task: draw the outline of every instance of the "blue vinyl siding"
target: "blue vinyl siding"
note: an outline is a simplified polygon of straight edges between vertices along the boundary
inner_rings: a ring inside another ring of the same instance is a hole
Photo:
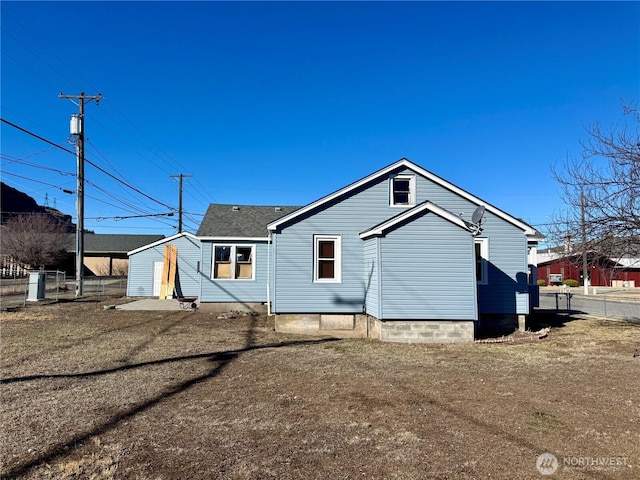
[[[348,193],[349,194],[304,215],[274,234],[273,310],[278,313],[359,313],[365,309],[373,315],[376,305],[381,304],[380,291],[385,295],[385,308],[393,306],[393,295],[388,295],[390,288],[393,293],[393,283],[378,284],[378,299],[368,286],[367,263],[373,259],[369,244],[360,239],[359,233],[403,211],[403,207],[390,207],[389,202],[389,178],[383,177]],[[477,287],[477,295],[460,294],[460,298],[450,298],[451,306],[461,301],[459,310],[464,316],[469,314],[468,302],[477,300],[480,313],[516,313],[516,297],[521,310],[526,302],[517,293],[521,288],[518,279],[527,272],[526,238],[523,230],[488,212],[481,236],[489,238],[489,285]],[[313,235],[341,235],[342,249],[342,282],[335,284],[313,284]],[[477,205],[426,178],[416,174],[416,203],[429,201],[469,221]],[[473,264],[473,247],[459,258],[450,253],[444,256],[446,265],[431,265],[437,268],[445,268],[450,276],[464,275],[470,267],[465,260]],[[437,306],[442,315],[454,315],[444,306]],[[388,260],[384,251],[380,251],[380,263],[384,266]],[[393,173],[415,173],[404,167]],[[435,232],[425,230],[426,239]],[[453,244],[450,250],[457,250],[460,246]],[[378,271],[379,278],[383,278],[382,270]],[[457,232],[449,241],[461,235]],[[460,229],[446,221],[451,228]],[[375,268],[384,268],[376,263]],[[401,299],[401,292],[396,293]]]
[[[432,213],[428,213],[380,238],[382,296],[381,300],[382,312],[378,318],[385,319],[423,320],[477,320],[473,238],[469,232]]]
[[[491,214],[487,214],[483,232],[480,236],[489,238],[488,285],[478,285],[479,313],[511,314],[516,313],[529,313],[528,305],[527,262],[527,240],[520,230],[516,227]]]
[[[379,237],[373,237],[366,240],[364,244],[364,260],[365,295],[366,313],[375,317],[380,318],[380,296],[379,245]]]
[[[216,241],[203,241],[202,255],[201,288],[200,298],[202,302],[263,303],[267,301],[267,263],[268,247],[266,242],[252,241],[230,241],[226,242]],[[212,268],[213,245],[238,245],[255,246],[253,261],[255,265],[255,276],[253,280],[226,280],[213,279]]]
[[[149,297],[153,295],[153,270],[155,262],[163,262],[165,246],[170,245],[177,245],[177,271],[176,286],[184,296],[199,296],[199,276],[196,271],[201,256],[200,251],[201,245],[199,241],[187,236],[183,236],[156,245],[137,252],[129,257],[129,272],[127,286],[127,296],[136,297]]]
[[[274,310],[278,313],[360,313],[364,310],[366,285],[363,273],[364,257],[363,241],[359,236],[360,232],[402,211],[389,207],[388,181],[384,179],[368,188],[362,189],[339,202],[318,212],[313,212],[304,219],[285,228],[273,239],[276,244],[275,267]],[[342,283],[313,283],[313,235],[340,235],[342,248],[341,254],[342,272]]]

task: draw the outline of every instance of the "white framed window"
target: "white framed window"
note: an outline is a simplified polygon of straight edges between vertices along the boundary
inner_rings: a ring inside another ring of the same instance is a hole
[[[213,245],[212,278],[217,279],[240,280],[255,280],[255,245]]]
[[[476,272],[476,279],[478,284],[488,284],[488,263],[489,257],[488,238],[475,238],[474,241],[475,254]]]
[[[415,175],[405,175],[401,174],[390,178],[390,206],[414,206],[416,201],[415,188]]]
[[[337,283],[341,282],[341,237],[337,235],[316,235],[314,238],[314,282],[323,283]]]

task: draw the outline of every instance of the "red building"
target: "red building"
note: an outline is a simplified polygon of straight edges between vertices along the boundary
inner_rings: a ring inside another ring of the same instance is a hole
[[[616,260],[588,253],[587,258],[589,285],[593,286],[634,287],[640,287],[640,258],[624,258]],[[552,254],[539,254],[538,258],[537,273],[538,280],[544,280],[547,285],[560,284],[565,280],[572,279],[583,285],[583,258],[581,254],[566,255]]]

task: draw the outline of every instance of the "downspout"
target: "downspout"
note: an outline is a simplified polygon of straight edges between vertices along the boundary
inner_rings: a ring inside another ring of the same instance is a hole
[[[267,315],[268,317],[272,316],[271,307],[270,282],[271,284],[270,261],[272,252],[271,251],[271,230],[268,233],[268,247],[267,270],[267,286],[266,284],[267,292]]]
[[[198,276],[199,296],[200,302],[202,302],[203,296],[203,265],[204,246],[202,240],[198,239],[200,254],[200,260],[197,265],[198,269]],[[215,252],[212,251],[212,255],[215,256]],[[213,272],[209,273],[212,277]],[[212,262],[215,260],[212,258]]]

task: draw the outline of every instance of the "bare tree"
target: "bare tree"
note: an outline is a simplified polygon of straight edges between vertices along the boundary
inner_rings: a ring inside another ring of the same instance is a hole
[[[590,251],[614,258],[627,254],[636,255],[640,238],[640,111],[635,107],[623,103],[623,115],[619,123],[609,129],[603,129],[598,122],[587,129],[588,137],[581,143],[582,153],[579,157],[569,156],[561,167],[553,169],[554,178],[562,185],[563,200],[568,209],[564,219],[557,219],[549,236],[561,244],[572,245],[583,252]]]
[[[0,238],[0,247],[3,255],[7,255],[17,262],[26,266],[43,269],[45,265],[53,263],[63,256],[69,245],[70,237],[66,226],[59,223],[53,218],[45,214],[32,213],[30,214],[21,214],[10,219],[2,227],[2,234]]]

